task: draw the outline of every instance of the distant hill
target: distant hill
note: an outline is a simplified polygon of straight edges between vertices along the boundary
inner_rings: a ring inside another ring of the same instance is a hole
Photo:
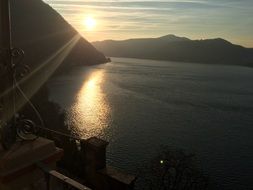
[[[186,62],[210,63],[215,64],[239,64],[244,65],[253,66],[253,49],[247,48],[237,45],[235,45],[223,39],[219,38],[215,39],[199,40],[191,40],[187,38],[182,37],[178,37],[174,35],[168,35],[157,38],[132,39],[120,41],[108,40],[97,42],[92,43],[96,48],[108,56],[122,57],[139,58],[147,59],[164,60]]]
[[[78,33],[72,26],[65,21],[63,17],[59,14],[52,8],[41,0],[12,0],[11,3],[12,25],[13,37],[13,41],[14,47],[22,48],[25,52],[25,58],[24,62],[32,66],[33,67],[41,63],[42,61],[47,59],[63,46]],[[105,56],[94,48],[90,43],[83,38],[80,39],[71,52],[67,57],[61,66],[67,67],[72,64],[88,65],[102,63],[106,62]]]

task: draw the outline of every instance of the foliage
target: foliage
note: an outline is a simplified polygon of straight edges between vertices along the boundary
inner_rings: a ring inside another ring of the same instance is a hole
[[[161,147],[160,153],[152,160],[150,164],[141,171],[140,179],[141,178],[142,189],[159,190],[202,190],[207,189],[208,183],[208,179],[204,175],[199,168],[194,155],[192,154],[188,154],[181,150],[176,150],[166,147]]]

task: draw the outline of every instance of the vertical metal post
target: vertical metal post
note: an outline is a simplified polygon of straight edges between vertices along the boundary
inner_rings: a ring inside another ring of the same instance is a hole
[[[46,185],[46,190],[50,190],[50,174],[49,173],[45,173]]]
[[[1,78],[0,83],[0,97],[2,105],[2,111],[0,111],[0,121],[1,119],[4,123],[5,122],[9,121],[12,117],[14,112],[13,107],[13,99],[14,95],[12,87],[13,83],[13,79],[12,72],[13,64],[11,52],[12,48],[11,29],[10,5],[10,0],[0,0],[0,42],[1,58],[0,62],[2,73],[0,77]],[[9,90],[9,94],[5,92]]]
[[[0,40],[1,48],[4,48],[10,50],[12,48],[11,45],[11,32],[10,9],[10,4],[9,0],[1,0],[0,3],[0,20],[1,24],[0,33]],[[9,58],[10,60],[10,57]]]

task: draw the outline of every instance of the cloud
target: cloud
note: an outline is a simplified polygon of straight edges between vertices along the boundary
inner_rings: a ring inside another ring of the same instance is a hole
[[[108,37],[113,30],[114,37],[118,31],[119,36],[127,38],[135,35],[145,36],[157,34],[175,33],[181,35],[188,34],[189,37],[199,36],[201,39],[203,36],[231,38],[229,40],[235,41],[242,38],[240,35],[244,35],[244,42],[247,40],[253,43],[253,38],[248,34],[253,33],[253,13],[252,9],[253,5],[253,0],[167,0],[99,0],[95,1],[91,0],[44,0],[59,12],[80,31],[84,31],[81,24],[83,18],[82,15],[91,14],[95,16],[100,21],[100,26],[98,29],[100,33],[104,32],[104,36]],[[124,31],[127,31],[125,35]]]

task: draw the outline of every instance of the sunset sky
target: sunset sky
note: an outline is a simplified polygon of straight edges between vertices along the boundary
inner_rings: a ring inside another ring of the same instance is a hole
[[[158,37],[163,35],[172,34],[187,37],[193,39],[200,39],[222,37],[234,43],[249,47],[253,47],[253,0],[164,0],[158,0],[156,1],[146,0],[61,0],[43,0],[52,6],[88,40],[93,41],[109,39],[113,39],[117,40],[122,39],[150,37]]]

